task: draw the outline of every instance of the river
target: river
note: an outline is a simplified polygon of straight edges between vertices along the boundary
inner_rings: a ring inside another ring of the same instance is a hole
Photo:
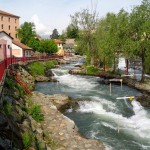
[[[112,85],[112,92],[111,97],[109,91],[109,85],[100,84],[99,81],[102,80],[98,77],[84,76],[76,75],[72,75],[68,74],[68,70],[74,67],[77,62],[70,63],[72,64],[63,65],[59,68],[53,69],[55,76],[59,82],[55,82],[37,83],[35,89],[37,91],[41,92],[45,94],[64,94],[69,96],[79,101],[79,108],[74,112],[71,108],[65,112],[65,115],[72,119],[76,124],[79,129],[80,133],[87,138],[93,139],[97,139],[102,141],[109,147],[113,150],[150,150],[150,110],[142,107],[139,102],[135,101],[136,100],[130,101],[125,99],[119,100],[115,99],[118,97],[127,96],[132,96],[130,95],[137,96],[142,94],[138,91],[125,85],[121,89],[120,85]]]

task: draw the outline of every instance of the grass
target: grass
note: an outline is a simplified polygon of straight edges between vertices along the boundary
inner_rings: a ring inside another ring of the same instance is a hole
[[[44,120],[44,116],[41,111],[41,106],[36,104],[35,104],[29,108],[28,111],[29,113],[35,121],[39,122]]]
[[[6,101],[4,101],[4,105],[3,108],[4,106],[4,111],[6,115],[11,115],[13,110],[13,108],[12,104],[11,104]]]
[[[46,69],[50,69],[56,67],[54,66],[59,64],[58,63],[56,60],[49,60],[51,61],[46,61],[45,63],[45,67]]]
[[[50,146],[52,150],[53,150],[57,149],[58,145],[59,145],[58,142],[54,141],[53,139],[49,137],[50,136],[45,133],[44,134],[44,137],[46,144]]]
[[[22,137],[23,143],[25,149],[29,148],[34,140],[34,135],[26,131],[23,135]]]
[[[93,66],[86,66],[86,74],[91,75],[98,75],[100,73],[99,69]]]
[[[44,76],[45,74],[45,70],[50,69],[56,67],[54,66],[58,64],[59,63],[55,60],[49,60],[51,61],[41,62],[36,62],[32,63],[28,66],[29,70],[29,72],[30,72],[33,77],[34,75],[34,77],[38,75]]]
[[[29,72],[30,72],[32,76],[40,75],[44,75],[45,68],[43,64],[40,62],[33,62],[35,63],[31,63],[29,66]]]

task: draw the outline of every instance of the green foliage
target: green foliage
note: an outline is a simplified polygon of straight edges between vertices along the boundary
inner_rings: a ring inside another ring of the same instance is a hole
[[[51,54],[52,53],[56,53],[58,51],[57,44],[54,44],[56,43],[52,40],[42,40],[39,42],[39,46],[38,50],[39,52],[43,52]]]
[[[52,35],[50,35],[50,38],[53,39],[58,39],[59,35],[59,34],[57,30],[58,29],[54,29],[52,33]]]
[[[50,69],[56,67],[54,66],[59,64],[58,63],[56,60],[49,60],[51,61],[46,61],[45,63],[45,67],[46,69]]]
[[[25,149],[29,148],[34,140],[34,135],[26,131],[23,135],[22,138],[24,146]]]
[[[16,87],[15,87],[19,93],[19,97],[22,97],[23,98],[26,93],[25,92],[24,88],[18,84],[17,85]]]
[[[13,108],[12,104],[11,104],[6,101],[4,101],[4,106],[3,104],[5,114],[7,115],[11,115],[13,110]]]
[[[41,111],[41,106],[39,105],[33,104],[32,106],[28,108],[28,112],[32,117],[35,121],[39,122],[44,120],[44,116]]]
[[[36,62],[29,64],[28,69],[29,67],[29,71],[33,76],[40,75],[44,75],[44,71],[45,71],[44,65],[40,62]]]
[[[78,38],[78,32],[79,32],[78,28],[74,26],[71,24],[67,27],[67,38]]]
[[[28,41],[27,45],[32,48],[33,51],[39,51],[39,49],[40,41],[36,38],[32,37],[34,38],[32,38]]]
[[[26,23],[22,24],[18,30],[18,35],[21,42],[27,45],[31,39],[36,37],[35,27],[34,23],[30,22],[24,22]]]
[[[15,84],[13,79],[11,78],[13,77],[8,77],[10,78],[6,78],[4,85],[6,87],[10,89],[11,89],[16,86],[15,85]]]
[[[98,75],[100,73],[99,69],[93,66],[86,66],[86,74],[91,75]]]

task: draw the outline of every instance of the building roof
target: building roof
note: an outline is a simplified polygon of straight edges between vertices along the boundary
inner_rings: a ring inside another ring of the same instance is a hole
[[[13,39],[13,44],[14,44],[22,48],[22,49],[31,50],[33,49],[24,44],[17,41],[14,41]]]
[[[11,14],[7,12],[0,10],[0,14],[13,17],[20,18],[20,17],[13,14]]]
[[[13,41],[13,37],[12,37],[4,31],[0,31],[0,33],[4,33],[5,34],[11,38]]]
[[[64,42],[58,39],[54,39],[54,42],[57,44],[63,44]]]

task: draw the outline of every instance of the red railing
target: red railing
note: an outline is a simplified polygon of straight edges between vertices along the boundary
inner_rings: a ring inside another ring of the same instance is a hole
[[[63,56],[53,55],[49,56],[45,56],[37,57],[13,57],[7,58],[1,61],[0,62],[0,84],[4,75],[4,73],[8,66],[12,64],[16,64],[22,62],[27,62],[41,60],[57,59],[63,59]]]

